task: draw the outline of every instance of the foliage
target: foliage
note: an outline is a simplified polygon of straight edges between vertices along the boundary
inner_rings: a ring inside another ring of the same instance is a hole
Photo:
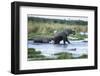
[[[87,25],[87,21],[77,20],[71,20],[59,19],[50,19],[46,18],[34,17],[28,17],[28,20],[38,22],[51,23],[57,23],[62,24],[75,25]]]
[[[89,37],[86,35],[82,35],[78,33],[74,35],[69,35],[72,37],[77,39],[74,40],[85,40],[83,39],[87,38]]]
[[[87,54],[83,54],[78,58],[88,58],[88,55]]]
[[[28,58],[44,58],[45,56],[40,53],[42,52],[38,51],[37,51],[33,48],[28,48]]]
[[[35,37],[42,37],[40,36],[45,37],[50,37],[54,36],[54,31],[58,31],[57,32],[61,31],[65,29],[71,29],[75,31],[76,33],[83,32],[87,32],[87,26],[85,25],[78,25],[74,24],[72,25],[64,23],[62,24],[58,22],[57,23],[50,21],[52,22],[46,21],[48,22],[42,21],[42,20],[37,22],[35,19],[35,22],[33,17],[33,20],[30,20],[29,18],[28,23],[28,39],[31,39]]]
[[[62,52],[59,53],[53,54],[57,56],[57,59],[72,59],[73,58],[72,53]]]

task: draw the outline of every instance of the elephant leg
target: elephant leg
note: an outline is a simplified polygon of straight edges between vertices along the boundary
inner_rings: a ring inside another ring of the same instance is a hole
[[[59,44],[60,42],[56,40],[55,42],[54,40],[54,44]]]
[[[70,45],[70,42],[67,37],[66,40]]]
[[[60,37],[55,37],[54,40],[54,44],[60,44],[60,40],[61,42]]]
[[[66,44],[65,41],[66,40],[63,40],[64,46]]]
[[[66,42],[65,44],[66,41],[66,37],[63,37],[63,42],[65,46]]]

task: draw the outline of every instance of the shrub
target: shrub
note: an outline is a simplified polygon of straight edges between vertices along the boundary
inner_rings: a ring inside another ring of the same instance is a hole
[[[37,51],[33,48],[28,48],[28,58],[44,58],[45,56],[41,54],[41,51]]]
[[[88,55],[86,54],[84,54],[79,57],[80,58],[88,58]]]
[[[64,52],[60,52],[60,53],[53,54],[57,56],[57,59],[72,59],[73,57],[71,53]]]

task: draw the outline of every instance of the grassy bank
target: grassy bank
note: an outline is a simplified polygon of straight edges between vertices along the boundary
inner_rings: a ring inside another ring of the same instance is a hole
[[[52,24],[46,23],[38,23],[29,21],[28,26],[28,39],[30,39],[36,37],[42,37],[40,36],[45,37],[53,37],[54,36],[54,32],[55,30],[59,32],[60,31],[64,30],[65,29],[70,29],[75,30],[76,34],[76,35],[72,37],[80,37],[79,32],[86,32],[87,30],[87,26],[77,25],[71,25],[61,24],[55,23],[57,24],[51,23]],[[83,37],[84,37],[84,36],[83,35]]]
[[[61,21],[63,20],[58,20],[57,22],[57,19],[55,23],[55,20],[49,20],[49,18],[46,22],[46,20],[43,20],[43,18],[39,19],[41,18],[34,19],[34,16],[32,19],[28,19],[28,39],[31,39],[35,37],[50,37],[54,36],[54,31],[58,31],[57,32],[61,31],[65,29],[71,29],[75,31],[76,33],[77,34],[80,32],[87,32],[87,27],[86,23],[84,24],[85,23],[80,23],[81,21],[80,22],[76,21],[77,22],[73,21],[70,21],[68,22],[64,20],[65,22],[62,23]],[[79,35],[77,35],[75,36],[79,37]]]

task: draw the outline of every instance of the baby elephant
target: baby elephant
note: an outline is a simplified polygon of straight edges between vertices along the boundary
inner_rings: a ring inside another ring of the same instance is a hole
[[[63,40],[64,45],[66,41],[70,44],[69,39],[68,41],[68,37],[70,34],[74,34],[75,36],[75,31],[74,31],[70,29],[66,29],[61,32],[56,33],[53,39],[55,45],[56,44],[60,44],[60,41]]]

